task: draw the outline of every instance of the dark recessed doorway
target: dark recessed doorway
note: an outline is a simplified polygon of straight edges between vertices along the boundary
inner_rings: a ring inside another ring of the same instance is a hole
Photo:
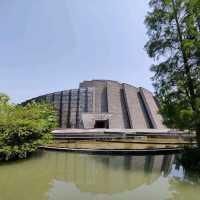
[[[107,120],[97,120],[96,119],[94,128],[109,128],[109,121]]]

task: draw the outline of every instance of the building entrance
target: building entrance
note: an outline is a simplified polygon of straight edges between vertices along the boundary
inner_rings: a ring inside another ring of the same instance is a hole
[[[107,120],[96,120],[95,123],[94,128],[109,128],[109,121]]]

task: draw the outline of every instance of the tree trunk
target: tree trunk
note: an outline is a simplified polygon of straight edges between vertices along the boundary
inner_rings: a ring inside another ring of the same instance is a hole
[[[200,129],[199,127],[196,131],[196,139],[199,150],[200,148]]]
[[[190,103],[193,111],[196,111],[195,99],[196,97],[194,88],[194,84],[191,75],[191,71],[190,67],[188,63],[188,58],[183,45],[183,38],[181,30],[181,27],[178,18],[177,10],[175,0],[170,0],[172,1],[172,5],[174,14],[174,18],[176,23],[177,30],[177,34],[180,45],[180,50],[182,54],[184,65],[185,71],[187,82],[187,86],[189,91],[190,99]]]

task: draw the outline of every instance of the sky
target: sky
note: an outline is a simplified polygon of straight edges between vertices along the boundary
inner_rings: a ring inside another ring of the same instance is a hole
[[[78,88],[80,82],[84,80],[101,79],[108,79],[143,87],[153,91],[151,79],[152,75],[149,69],[154,60],[149,58],[144,49],[144,46],[148,39],[144,22],[144,18],[149,8],[148,8],[148,0],[48,0],[0,0],[0,91],[9,95],[13,103],[19,103],[27,99],[51,92]]]

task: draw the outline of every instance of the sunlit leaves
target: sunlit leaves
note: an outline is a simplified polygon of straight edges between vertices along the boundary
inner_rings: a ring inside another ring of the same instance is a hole
[[[154,73],[153,79],[153,84],[156,90],[156,94],[160,100],[161,108],[161,113],[163,114],[165,123],[170,127],[176,128],[187,129],[200,130],[200,0],[150,0],[149,2],[150,10],[147,15],[145,21],[147,28],[147,32],[149,39],[145,46],[147,52],[149,56],[157,60],[156,64],[152,65],[151,69]]]
[[[3,159],[7,160],[14,158],[21,158],[25,157],[30,153],[36,150],[38,146],[46,143],[50,141],[51,137],[51,131],[56,125],[56,120],[55,113],[52,107],[45,103],[37,103],[33,102],[25,106],[16,105],[16,106],[8,103],[8,98],[3,98],[0,104],[0,111],[1,109],[0,116],[0,160]]]

